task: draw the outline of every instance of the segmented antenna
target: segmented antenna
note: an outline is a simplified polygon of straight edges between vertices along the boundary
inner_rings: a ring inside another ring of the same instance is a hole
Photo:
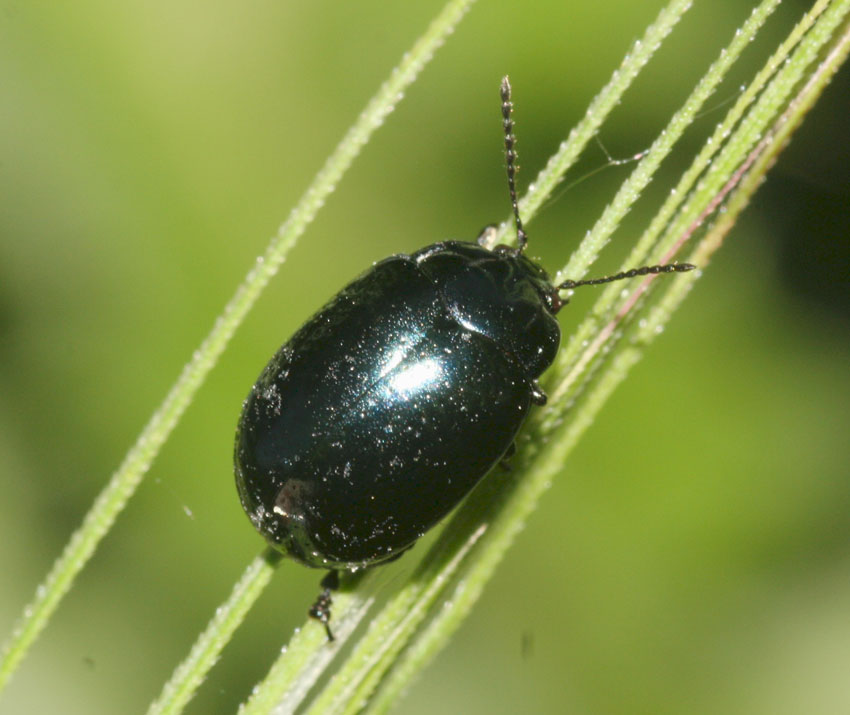
[[[516,138],[513,132],[514,124],[512,118],[513,105],[511,99],[511,87],[508,76],[502,78],[500,89],[501,98],[507,175],[511,203],[517,231],[517,253],[522,253],[527,246],[528,238],[524,230],[519,212],[515,181],[515,177],[518,167],[516,163],[517,155],[515,148]],[[687,263],[675,263],[662,265],[646,266],[629,270],[605,277],[575,281],[567,280],[557,286],[557,290],[566,290],[589,285],[598,285],[649,274],[676,273],[694,270],[697,266]]]
[[[511,202],[517,231],[518,252],[523,253],[528,241],[519,213],[515,182],[515,175],[518,170],[516,164],[517,154],[515,150],[516,139],[513,133],[513,122],[512,117],[513,105],[511,101],[511,88],[508,76],[505,76],[502,80],[500,89],[501,93],[503,125],[506,161],[507,176]]]
[[[661,265],[649,266],[633,269],[609,276],[600,278],[581,280],[576,281],[570,280],[565,281],[556,287],[559,290],[565,290],[590,285],[598,285],[649,274],[657,274],[679,272],[685,272],[696,269],[695,265],[687,263],[676,263]]]

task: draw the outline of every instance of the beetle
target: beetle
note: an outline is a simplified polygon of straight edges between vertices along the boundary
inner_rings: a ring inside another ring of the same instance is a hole
[[[376,263],[338,293],[294,334],[270,360],[244,402],[234,447],[236,482],[243,509],[271,546],[304,565],[330,570],[310,615],[324,624],[330,640],[331,590],[338,586],[338,572],[374,566],[397,558],[453,509],[509,450],[532,405],[542,405],[547,400],[537,381],[556,356],[561,336],[556,314],[567,302],[560,291],[642,275],[692,270],[690,263],[648,266],[602,278],[553,284],[546,271],[524,254],[528,240],[519,215],[515,185],[516,159],[510,84],[506,76],[500,86],[508,185],[517,235],[517,247],[500,245],[491,250],[478,242],[445,241],[431,244],[410,255],[398,254]]]

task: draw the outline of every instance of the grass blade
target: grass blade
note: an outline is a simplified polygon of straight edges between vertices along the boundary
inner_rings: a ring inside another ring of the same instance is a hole
[[[229,302],[205,339],[184,368],[163,402],[153,415],[93,505],[27,606],[2,650],[0,658],[0,687],[1,691],[99,544],[136,490],[150,466],[226,346],[240,323],[367,141],[394,108],[406,87],[410,85],[457,24],[474,0],[451,0],[403,58],[331,155]]]

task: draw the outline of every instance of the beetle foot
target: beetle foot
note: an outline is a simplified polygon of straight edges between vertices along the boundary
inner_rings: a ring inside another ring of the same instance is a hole
[[[512,442],[508,448],[502,456],[499,462],[499,467],[504,471],[508,472],[512,471],[512,467],[509,460],[511,459],[516,452],[516,443]]]
[[[327,575],[323,578],[320,584],[322,590],[311,607],[308,612],[309,616],[323,624],[327,633],[328,641],[334,641],[335,639],[329,625],[331,614],[332,597],[331,592],[339,588],[339,577],[337,571],[329,571]]]
[[[547,403],[547,396],[539,386],[535,380],[531,384],[531,400],[535,405],[542,406]]]

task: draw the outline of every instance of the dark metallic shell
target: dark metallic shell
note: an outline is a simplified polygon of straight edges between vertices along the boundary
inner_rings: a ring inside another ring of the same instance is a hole
[[[375,564],[399,555],[447,514],[506,453],[529,410],[537,376],[553,361],[561,334],[552,307],[558,296],[545,273],[536,264],[508,249],[487,250],[470,243],[448,242],[432,245],[411,256],[398,255],[380,262],[342,290],[286,343],[267,365],[244,404],[235,442],[236,480],[242,504],[254,525],[272,545],[309,567],[352,568]]]

